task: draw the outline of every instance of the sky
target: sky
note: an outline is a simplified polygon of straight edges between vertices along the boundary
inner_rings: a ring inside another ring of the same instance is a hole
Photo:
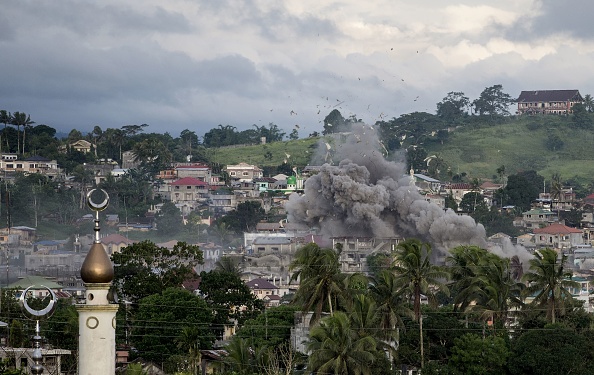
[[[281,1],[259,0],[109,0],[95,1],[63,0],[57,1],[5,0],[0,11],[0,110],[27,112],[37,124],[46,124],[66,133],[75,128],[85,133],[97,125],[104,129],[133,124],[148,124],[147,132],[168,133],[175,137],[186,128],[200,135],[219,125],[231,125],[240,130],[274,123],[287,133],[297,128],[301,137],[323,129],[323,118],[337,108],[345,118],[353,115],[369,124],[417,111],[435,113],[436,105],[451,91],[460,91],[474,101],[486,87],[501,83],[505,92],[516,98],[522,90],[579,89],[582,95],[594,93],[594,31],[590,17],[594,12],[593,1],[506,0],[488,1],[421,0],[417,1],[385,0],[301,0]]]

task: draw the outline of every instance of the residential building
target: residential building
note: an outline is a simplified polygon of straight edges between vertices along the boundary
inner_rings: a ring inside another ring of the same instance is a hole
[[[232,180],[243,182],[250,182],[257,178],[263,177],[263,171],[259,167],[242,162],[236,165],[227,165],[224,169],[228,174]]]
[[[438,193],[441,189],[441,182],[438,180],[422,174],[413,173],[413,180],[415,185],[420,191],[430,193]]]
[[[91,152],[91,148],[92,146],[91,142],[82,139],[72,143],[69,145],[72,150],[84,153],[88,153]]]
[[[272,254],[276,255],[285,254],[293,254],[295,251],[295,244],[291,238],[274,236],[261,236],[254,239],[251,244],[251,254],[258,255]]]
[[[545,90],[523,91],[520,94],[517,100],[518,105],[517,112],[518,115],[527,114],[531,115],[538,114],[570,114],[574,104],[583,102],[583,98],[577,89],[572,89],[570,90]]]
[[[399,237],[387,238],[345,237],[332,237],[332,249],[335,249],[339,243],[342,247],[339,260],[341,265],[341,271],[345,273],[368,272],[367,257],[378,252],[389,253],[394,250],[397,244],[403,240]]]
[[[560,223],[554,223],[542,228],[538,228],[534,229],[534,242],[537,247],[548,247],[556,250],[565,252],[574,247],[584,245],[583,232],[579,229],[569,227]]]
[[[126,237],[118,233],[114,233],[101,238],[101,242],[107,254],[110,256],[115,253],[119,253],[124,248],[134,243],[134,241],[130,240]]]
[[[458,204],[461,202],[465,194],[466,194],[473,191],[473,187],[471,184],[467,183],[453,183],[445,186],[445,189],[447,193],[452,195],[452,196]]]
[[[36,173],[45,175],[49,178],[54,178],[62,173],[60,168],[59,170],[56,160],[52,160],[39,156],[32,156],[23,160],[0,160],[0,171],[8,173],[18,172],[29,173]]]
[[[14,361],[14,365],[17,370],[21,370],[23,374],[31,374],[31,367],[34,363],[33,356],[34,348],[28,348],[0,347],[0,359],[5,360]],[[48,349],[42,348],[41,350],[43,370],[42,375],[57,374],[62,374],[61,368],[62,356],[71,354],[71,350],[59,349]]]
[[[208,183],[193,177],[185,177],[171,183],[171,202],[176,203],[189,202],[193,203],[207,200],[209,196],[209,187]]]
[[[256,298],[260,299],[264,299],[264,297],[272,295],[279,295],[279,287],[278,287],[264,278],[259,278],[246,282],[246,284],[250,289],[252,293]]]
[[[552,211],[545,209],[537,208],[522,213],[522,226],[531,229],[543,227],[548,225],[552,223],[556,220],[556,214]]]

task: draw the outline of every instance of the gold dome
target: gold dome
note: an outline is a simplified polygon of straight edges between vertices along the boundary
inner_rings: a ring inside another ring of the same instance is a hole
[[[113,280],[114,272],[113,266],[102,244],[95,242],[92,245],[81,267],[81,277],[84,283],[109,283]]]

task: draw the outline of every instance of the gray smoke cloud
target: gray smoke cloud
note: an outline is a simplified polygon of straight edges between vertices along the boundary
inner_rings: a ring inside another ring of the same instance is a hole
[[[351,132],[335,135],[335,142],[323,143],[319,146],[320,151],[312,162],[322,164],[319,173],[308,178],[305,183],[303,195],[291,194],[286,206],[289,221],[300,223],[319,228],[322,234],[335,237],[350,236],[385,238],[391,237],[418,238],[432,245],[442,257],[453,247],[460,245],[475,245],[488,248],[484,226],[476,223],[470,216],[460,216],[451,210],[445,211],[437,205],[427,202],[414,185],[410,176],[407,172],[402,155],[398,155],[396,160],[390,161],[385,158],[385,149],[380,142],[375,129],[371,126],[358,123],[353,125]],[[332,165],[335,160],[339,160],[338,165]]]

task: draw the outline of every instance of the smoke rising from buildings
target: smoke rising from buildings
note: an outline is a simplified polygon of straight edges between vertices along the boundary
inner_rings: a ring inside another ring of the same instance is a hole
[[[351,132],[337,134],[334,144],[322,144],[312,163],[322,165],[318,173],[306,179],[303,195],[292,194],[286,205],[289,221],[319,227],[322,234],[335,237],[351,236],[385,238],[391,237],[418,238],[432,245],[442,257],[453,247],[460,245],[475,245],[487,248],[486,233],[484,227],[469,216],[460,216],[451,210],[445,210],[425,200],[415,187],[400,154],[400,161],[389,161],[384,157],[385,149],[381,144],[373,127],[358,123],[352,126]],[[514,255],[519,251],[512,246],[501,246],[497,252]],[[337,166],[331,164],[333,160],[340,160]]]

